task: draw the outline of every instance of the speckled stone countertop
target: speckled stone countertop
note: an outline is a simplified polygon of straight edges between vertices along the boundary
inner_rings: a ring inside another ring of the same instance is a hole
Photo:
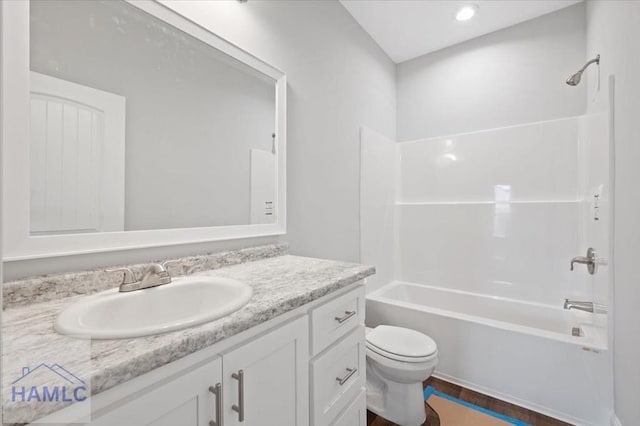
[[[200,270],[200,274],[237,279],[251,285],[254,293],[248,304],[233,314],[202,325],[165,334],[131,339],[84,341],[90,353],[90,362],[85,361],[89,354],[82,355],[82,351],[70,351],[68,343],[72,339],[59,335],[53,329],[55,317],[63,308],[85,296],[67,288],[61,297],[34,303],[10,305],[4,309],[2,333],[6,343],[3,355],[5,366],[3,384],[5,391],[20,374],[20,370],[11,375],[7,368],[18,361],[23,365],[37,365],[44,362],[63,364],[66,369],[90,383],[91,394],[94,395],[162,366],[315,300],[323,296],[370,276],[375,272],[373,267],[343,262],[308,258],[288,255],[269,257],[212,270]],[[11,392],[3,392],[5,409],[24,410],[25,421],[33,420],[60,409],[63,405],[50,403],[22,405],[10,402]]]

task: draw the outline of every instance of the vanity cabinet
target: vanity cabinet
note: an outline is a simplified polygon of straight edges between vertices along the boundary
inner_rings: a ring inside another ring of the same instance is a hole
[[[296,426],[366,426],[364,286],[359,283],[324,297],[164,366],[96,395],[91,402],[92,426]],[[36,424],[61,423],[54,418],[64,418],[67,423],[72,406],[46,418]]]
[[[308,417],[308,361],[306,355],[308,344],[308,322],[305,316],[227,352],[197,368],[177,373],[176,377],[155,385],[141,394],[110,410],[107,414],[93,419],[91,426],[140,426],[144,425],[163,426],[212,426],[211,421],[224,426],[264,424],[264,419],[269,419],[269,424],[284,426],[305,425]]]

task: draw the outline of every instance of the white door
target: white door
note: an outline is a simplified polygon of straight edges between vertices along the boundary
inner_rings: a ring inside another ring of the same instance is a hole
[[[303,426],[309,424],[308,401],[308,322],[305,316],[236,349],[223,355],[224,407],[224,426],[262,426],[266,425],[289,426]]]
[[[221,379],[222,363],[220,357],[215,360],[195,369],[179,375],[175,379],[142,393],[141,397],[129,399],[126,403],[111,410],[106,414],[95,419],[90,423],[93,426],[210,426],[210,422],[217,420],[217,408],[220,398],[216,399],[216,392],[221,392]]]
[[[31,234],[41,234],[116,231],[124,231],[125,97],[31,71],[30,76],[31,105],[30,118],[31,195],[30,200]]]

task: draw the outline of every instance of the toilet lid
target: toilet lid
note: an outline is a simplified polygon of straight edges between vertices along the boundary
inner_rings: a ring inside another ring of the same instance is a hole
[[[404,357],[410,357],[421,358],[429,356],[433,354],[437,351],[436,343],[429,337],[417,331],[405,328],[385,325],[380,325],[366,335],[366,340],[372,350],[379,349],[387,353]]]

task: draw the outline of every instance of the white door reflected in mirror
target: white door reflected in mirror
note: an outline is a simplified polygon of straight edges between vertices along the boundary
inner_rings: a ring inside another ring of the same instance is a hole
[[[31,71],[30,125],[31,209],[31,235],[62,233],[124,231],[125,131],[126,101],[124,97]]]

